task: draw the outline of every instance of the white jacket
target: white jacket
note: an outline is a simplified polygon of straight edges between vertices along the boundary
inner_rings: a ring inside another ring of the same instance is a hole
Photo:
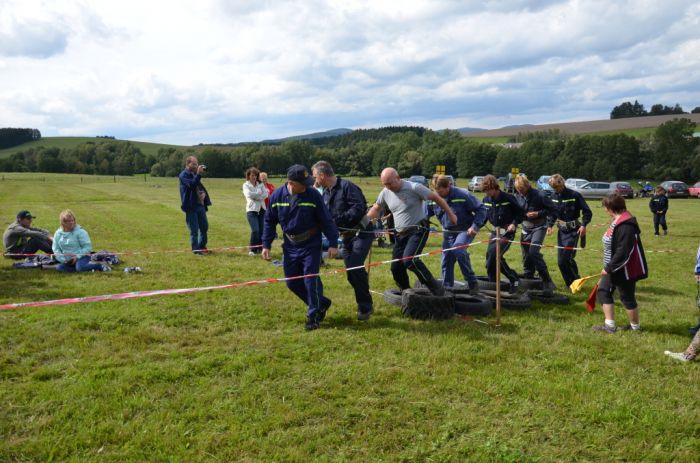
[[[244,195],[246,199],[246,212],[254,211],[258,213],[261,209],[265,209],[264,201],[268,196],[268,192],[266,187],[263,183],[259,182],[254,186],[247,180],[242,187]]]

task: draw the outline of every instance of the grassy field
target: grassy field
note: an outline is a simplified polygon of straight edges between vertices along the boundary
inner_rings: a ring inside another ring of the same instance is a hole
[[[181,146],[145,142],[122,140],[111,140],[102,138],[90,137],[45,137],[40,140],[30,142],[10,148],[0,149],[0,159],[8,158],[13,154],[20,151],[24,151],[31,148],[37,148],[41,146],[46,147],[56,147],[60,149],[69,148],[73,148],[81,144],[88,142],[100,143],[106,141],[129,142],[141,149],[142,153],[147,156],[149,155],[156,156],[159,149],[172,147],[179,148],[185,148]]]
[[[585,294],[574,295],[570,306],[535,305],[528,311],[505,311],[501,328],[456,318],[445,322],[419,322],[403,318],[398,308],[375,299],[376,313],[368,323],[356,322],[353,294],[343,275],[328,275],[322,279],[333,305],[320,331],[304,332],[305,306],[280,284],[131,300],[1,311],[0,325],[0,461],[487,461],[522,462],[577,461],[697,461],[700,450],[700,425],[697,408],[698,364],[680,364],[663,356],[664,349],[683,350],[689,342],[687,329],[697,317],[692,269],[700,235],[697,230],[699,200],[671,200],[668,237],[653,238],[647,200],[632,200],[629,207],[641,223],[651,276],[638,286],[643,332],[606,335],[591,332],[590,326],[603,321],[599,308],[592,317],[584,309]],[[139,265],[144,272],[66,275],[42,270],[11,270],[9,260],[0,268],[0,304],[141,290],[205,286],[282,276],[282,270],[238,250],[197,258],[187,252],[188,238],[175,179],[92,177],[81,182],[79,176],[5,174],[0,186],[0,217],[5,225],[24,207],[37,216],[36,226],[56,230],[59,211],[70,206],[91,236],[95,249],[122,251],[186,251],[124,256],[124,265]],[[211,248],[248,244],[248,233],[240,180],[206,179],[214,204],[209,211]],[[591,203],[595,212],[587,249],[577,259],[584,275],[601,269],[600,237],[607,219],[597,203]],[[387,266],[373,268],[370,285],[378,292],[394,286]],[[484,245],[471,249],[475,270],[484,275]],[[380,189],[376,178],[359,181],[370,202]],[[562,287],[554,250],[545,251],[546,260]],[[505,256],[519,270],[519,250],[514,248]],[[389,259],[389,251],[374,248],[373,261]],[[439,257],[425,259],[432,271],[439,270]],[[437,249],[441,240],[432,237],[427,247]],[[341,268],[341,261],[333,261],[326,271]],[[276,242],[272,257],[280,257],[280,248]]]

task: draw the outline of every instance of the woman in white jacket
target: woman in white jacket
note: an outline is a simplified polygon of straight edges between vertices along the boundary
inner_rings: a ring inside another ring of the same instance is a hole
[[[265,185],[259,181],[259,169],[252,167],[246,170],[246,182],[242,185],[243,193],[246,199],[246,212],[248,221],[251,229],[250,242],[251,247],[249,253],[252,256],[262,251],[262,240],[261,240],[264,222],[265,206],[265,200],[268,196],[268,191]]]

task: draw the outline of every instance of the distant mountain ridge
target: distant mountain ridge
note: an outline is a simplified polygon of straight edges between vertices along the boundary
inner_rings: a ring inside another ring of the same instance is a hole
[[[299,135],[275,139],[262,140],[260,143],[263,144],[280,144],[284,142],[298,140],[312,140],[322,138],[333,137],[347,134],[352,132],[352,129],[344,128],[338,128],[325,131]]]

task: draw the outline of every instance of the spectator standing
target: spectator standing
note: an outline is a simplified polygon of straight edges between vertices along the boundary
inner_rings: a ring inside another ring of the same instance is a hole
[[[251,230],[249,243],[250,247],[248,255],[253,256],[262,252],[262,241],[261,237],[264,224],[264,217],[266,209],[265,201],[268,197],[268,190],[264,184],[259,181],[259,172],[257,168],[253,167],[246,170],[246,180],[243,184],[242,188],[246,201],[246,215]]]
[[[269,199],[275,189],[275,187],[272,183],[268,181],[268,174],[265,172],[260,172],[259,177],[259,181],[263,183],[265,186],[268,192],[268,196],[265,200],[265,208],[267,209],[269,206]]]
[[[208,231],[208,221],[207,216],[208,206],[212,205],[208,192],[201,182],[202,175],[207,167],[203,165],[199,165],[197,157],[189,156],[185,160],[185,168],[179,175],[179,187],[181,199],[181,208],[186,217],[186,221],[190,235],[191,248],[194,254],[199,255],[203,255],[207,253]]]
[[[655,188],[655,195],[650,200],[649,207],[653,215],[654,233],[655,236],[659,236],[659,227],[661,226],[664,235],[668,235],[668,230],[666,220],[666,215],[669,204],[668,198],[666,195],[666,190],[660,185]]]

